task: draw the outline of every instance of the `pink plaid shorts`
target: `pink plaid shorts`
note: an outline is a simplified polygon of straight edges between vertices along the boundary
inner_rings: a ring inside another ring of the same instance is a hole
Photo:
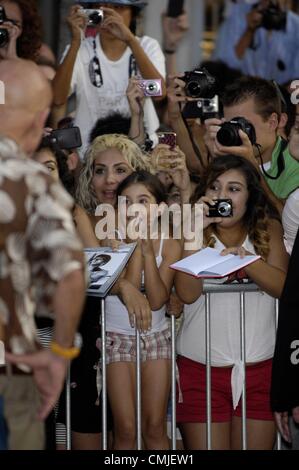
[[[111,332],[106,332],[106,365],[115,362],[136,362],[136,342],[135,335],[127,335]],[[171,336],[170,329],[168,328],[160,332],[140,336],[141,356],[142,362],[150,360],[167,359],[171,360]],[[97,346],[101,352],[101,337],[97,341]]]

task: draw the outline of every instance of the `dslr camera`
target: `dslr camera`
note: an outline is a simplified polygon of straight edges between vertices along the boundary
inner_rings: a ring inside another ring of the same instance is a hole
[[[194,98],[212,98],[217,94],[216,87],[216,79],[204,68],[189,72],[185,72],[185,76],[180,79],[186,83],[185,88],[186,96]]]
[[[0,48],[2,48],[6,46],[9,42],[9,35],[8,30],[4,28],[0,28]],[[8,21],[5,11],[3,6],[0,6],[0,25],[7,21]]]
[[[146,97],[153,97],[162,96],[162,84],[161,79],[157,79],[147,80],[141,79],[139,80],[138,81],[138,85],[141,89]]]
[[[267,30],[285,30],[287,21],[287,13],[280,8],[280,6],[272,2],[270,2],[269,6],[261,12],[263,16],[261,26]]]
[[[207,216],[208,217],[222,217],[224,218],[233,216],[232,200],[230,199],[218,199],[215,201],[215,205],[211,206],[213,205],[208,204],[209,206],[209,212]]]
[[[217,140],[221,145],[230,147],[235,146],[242,146],[242,141],[239,135],[239,129],[246,133],[250,140],[252,145],[256,144],[256,134],[254,126],[248,121],[244,118],[240,117],[236,117],[230,121],[222,124],[220,129],[217,133]]]
[[[104,18],[104,13],[102,9],[84,9],[84,13],[87,17],[88,20],[87,25],[87,26],[92,27],[96,27],[100,25],[103,22]]]

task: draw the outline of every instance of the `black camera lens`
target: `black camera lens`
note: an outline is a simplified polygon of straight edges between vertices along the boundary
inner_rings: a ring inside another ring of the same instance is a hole
[[[93,12],[93,13],[89,15],[89,23],[95,25],[99,25],[102,21],[103,17],[101,13],[99,12]]]
[[[192,71],[194,72],[186,72],[182,80],[185,81],[186,85],[185,87],[186,95],[193,98],[213,98],[217,94],[216,87],[216,82],[215,78],[210,75],[207,70],[203,68],[203,69]]]
[[[186,94],[191,97],[195,98],[199,98],[201,95],[201,84],[197,81],[191,81],[187,84],[186,89]]]
[[[223,201],[219,203],[218,208],[219,215],[224,216],[222,217],[227,217],[231,215],[231,210],[232,208],[230,203]]]
[[[230,199],[220,199],[216,200],[214,205],[207,204],[209,205],[209,212],[207,216],[208,217],[213,217],[211,218],[218,217],[232,217],[233,215],[232,200]]]
[[[5,28],[0,28],[0,48],[6,47],[9,42],[9,35],[8,30],[4,29]]]
[[[239,129],[246,133],[253,146],[256,142],[256,135],[254,126],[248,121],[244,118],[240,117],[236,117],[230,121],[223,124],[217,134],[217,139],[220,144],[224,146],[230,147],[235,146],[242,146],[242,141],[239,135]]]

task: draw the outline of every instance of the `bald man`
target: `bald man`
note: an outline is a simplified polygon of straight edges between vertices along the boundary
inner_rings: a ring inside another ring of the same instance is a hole
[[[69,361],[80,353],[78,345],[74,345],[74,339],[82,309],[85,293],[82,246],[77,238],[71,215],[72,200],[59,184],[53,181],[46,169],[29,158],[39,143],[50,107],[52,96],[48,82],[37,66],[30,62],[18,59],[0,62],[0,80],[5,84],[5,104],[0,106],[0,184],[0,448],[19,450],[44,449],[44,426],[43,421],[55,404],[61,391]],[[36,339],[36,331],[33,317],[35,312],[55,319],[54,336],[49,350],[43,350]]]

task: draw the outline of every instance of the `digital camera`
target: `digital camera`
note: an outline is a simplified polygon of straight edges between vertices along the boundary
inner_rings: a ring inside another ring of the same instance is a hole
[[[2,48],[6,46],[9,42],[9,35],[8,30],[4,28],[0,28],[0,48]],[[0,6],[0,25],[7,21],[7,19],[5,11],[3,6]]]
[[[217,94],[216,87],[216,80],[211,74],[210,76],[209,72],[204,68],[189,72],[185,72],[184,77],[180,79],[186,83],[185,88],[186,95],[193,98],[212,98]]]
[[[222,218],[228,217],[232,217],[233,215],[232,199],[219,199],[215,201],[215,205],[212,205],[208,204],[209,206],[209,212],[207,216],[208,217],[224,217]]]
[[[235,146],[242,146],[242,141],[239,135],[239,129],[246,133],[252,145],[256,144],[256,134],[254,126],[248,121],[244,118],[240,117],[235,117],[231,121],[223,123],[220,130],[217,133],[217,140],[221,145],[230,147]]]
[[[263,17],[262,16],[262,21],[261,26],[268,30],[285,30],[286,27],[287,17],[286,11],[284,11],[277,5],[272,2],[271,2],[269,6],[264,10],[261,12]]]
[[[94,27],[96,27],[102,23],[104,19],[104,13],[102,9],[84,9],[84,12],[88,19],[88,21],[87,26]]]
[[[82,143],[80,129],[77,127],[69,127],[69,128],[53,130],[49,135],[43,137],[42,141],[42,145],[45,146],[53,144],[57,146],[61,150],[69,150],[81,147]]]
[[[141,79],[139,80],[138,81],[138,85],[142,90],[144,94],[144,96],[149,97],[163,96],[162,95],[162,83],[161,79],[157,79],[147,80]]]

